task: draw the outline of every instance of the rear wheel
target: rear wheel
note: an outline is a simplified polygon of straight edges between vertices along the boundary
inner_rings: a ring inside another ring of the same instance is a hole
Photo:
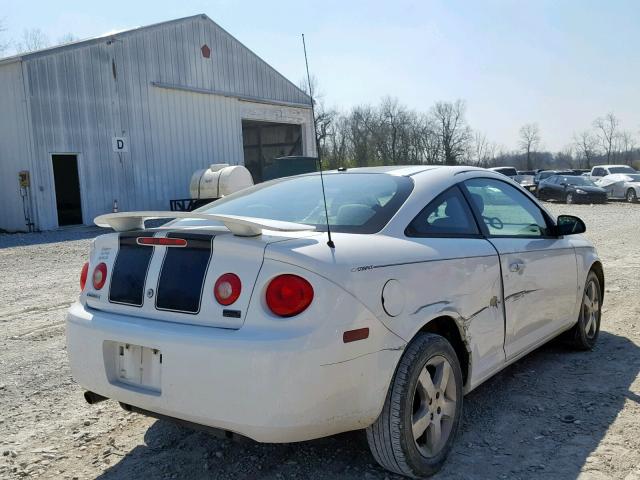
[[[626,200],[630,203],[636,203],[638,200],[636,193],[634,189],[630,188],[626,193]]]
[[[419,478],[435,474],[443,465],[452,446],[459,426],[462,412],[462,375],[458,359],[450,343],[441,336],[432,334],[420,334],[407,348],[399,364],[389,389],[382,412],[374,424],[367,428],[367,439],[373,455],[379,464],[390,471],[403,475]]]
[[[595,346],[599,334],[601,315],[601,301],[602,297],[599,279],[592,270],[587,277],[580,309],[578,321],[569,333],[573,346],[581,350],[590,350]]]
[[[573,204],[574,202],[573,194],[571,193],[567,193],[565,199],[566,204]]]

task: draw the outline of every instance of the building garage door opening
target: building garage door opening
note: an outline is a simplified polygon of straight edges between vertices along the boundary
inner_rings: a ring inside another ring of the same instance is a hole
[[[83,224],[82,215],[80,188],[78,170],[77,155],[63,154],[65,155],[52,155],[53,168],[55,187],[57,213],[59,226]]]
[[[276,168],[273,160],[280,157],[298,155],[302,155],[302,130],[301,125],[250,121],[242,121],[243,144],[244,154],[244,165],[251,173],[255,183],[275,177],[268,172]]]

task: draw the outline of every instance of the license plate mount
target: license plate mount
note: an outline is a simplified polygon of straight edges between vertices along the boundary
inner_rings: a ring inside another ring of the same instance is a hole
[[[161,392],[161,375],[163,358],[160,349],[125,343],[118,343],[116,346],[117,381],[129,385],[159,393]]]

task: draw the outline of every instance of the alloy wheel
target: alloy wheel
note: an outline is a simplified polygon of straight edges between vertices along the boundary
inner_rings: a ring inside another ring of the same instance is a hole
[[[572,204],[573,202],[573,195],[570,193],[566,195],[566,203],[568,204]]]
[[[592,279],[588,284],[584,292],[581,313],[581,320],[584,326],[585,335],[590,339],[594,338],[597,332],[598,326],[598,318],[600,310],[600,293],[598,287]]]
[[[626,198],[629,203],[634,203],[637,201],[637,197],[635,191],[636,190],[630,189],[627,192]]]
[[[418,378],[414,394],[412,420],[412,430],[414,441],[419,451],[426,457],[434,457],[442,450],[452,432],[456,410],[457,396],[456,380],[453,374],[451,364],[442,356],[434,356],[427,361]]]

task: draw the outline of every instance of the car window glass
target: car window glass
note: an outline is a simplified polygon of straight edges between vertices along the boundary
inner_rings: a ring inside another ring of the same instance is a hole
[[[503,236],[545,236],[549,234],[547,224],[540,208],[533,202],[515,188],[503,182],[485,178],[468,180],[465,184],[471,195],[471,199],[489,231],[490,235]]]
[[[427,236],[431,235],[440,236],[452,235],[454,236],[479,234],[473,215],[466,201],[458,188],[454,187],[446,191],[431,202],[427,206],[411,223],[408,227],[406,232],[408,236]]]
[[[324,185],[329,223],[332,231],[350,233],[370,234],[380,231],[400,208],[413,188],[413,181],[407,177],[373,173],[329,173],[324,176]],[[203,207],[198,212],[214,214],[226,214],[285,221],[310,225],[314,226],[318,231],[326,231],[327,220],[320,176],[314,174],[283,178],[258,184],[225,197]],[[191,220],[177,221],[177,225],[193,224]]]

